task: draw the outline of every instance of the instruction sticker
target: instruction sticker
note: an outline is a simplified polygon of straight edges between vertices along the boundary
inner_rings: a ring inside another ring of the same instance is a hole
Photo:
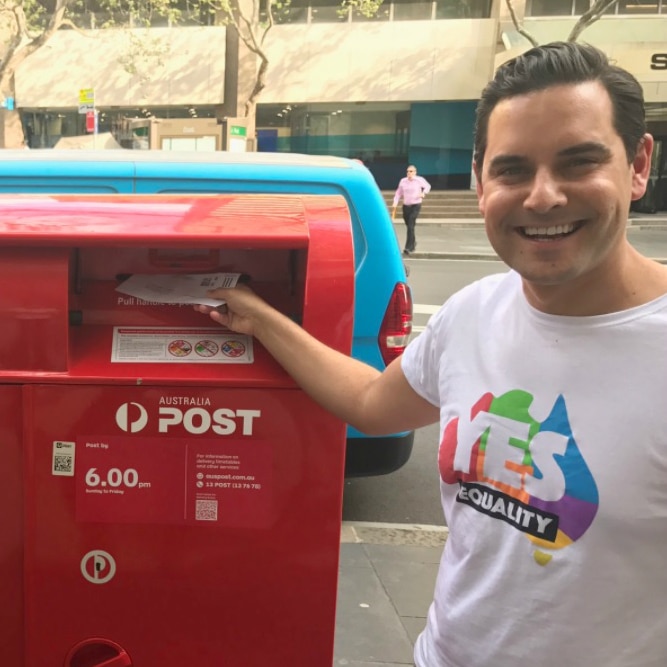
[[[211,328],[125,327],[114,327],[112,345],[111,361],[118,363],[179,363],[248,364],[254,361],[252,337],[227,331],[218,327]]]

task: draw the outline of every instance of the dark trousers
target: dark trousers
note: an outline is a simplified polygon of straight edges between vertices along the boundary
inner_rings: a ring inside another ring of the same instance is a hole
[[[416,249],[416,245],[415,228],[418,216],[421,208],[421,204],[415,204],[413,205],[403,205],[402,210],[403,218],[407,228],[407,234],[405,246],[405,250],[412,252]]]

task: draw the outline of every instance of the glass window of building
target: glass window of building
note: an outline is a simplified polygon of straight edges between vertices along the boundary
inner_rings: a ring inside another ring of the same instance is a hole
[[[311,9],[310,10],[310,21],[314,23],[336,23],[347,22],[349,19],[349,7],[344,7],[341,2],[335,2],[335,0],[310,0]]]
[[[91,29],[108,27],[113,24],[128,25],[136,27],[149,26],[153,27],[214,25],[216,24],[216,12],[210,5],[191,0],[171,0],[168,4],[158,7],[149,3],[110,3],[99,0],[82,0],[69,6],[69,15],[76,26],[85,29]]]
[[[355,8],[352,9],[352,21],[356,22],[373,21],[386,21],[391,20],[392,14],[392,4],[387,0],[385,0],[377,9],[374,13],[367,15]]]
[[[436,0],[436,6],[435,19],[474,18],[487,18],[490,16],[491,4],[490,0]]]
[[[407,159],[407,145],[404,131],[406,113],[409,118],[409,103],[349,103],[258,105],[256,123],[258,135],[258,147],[259,151],[294,152],[333,155],[360,159],[367,164]]]
[[[526,9],[526,16],[563,16],[580,15],[589,9],[589,0],[529,0]]]
[[[395,0],[393,4],[393,16],[394,20],[430,20],[433,16],[433,3],[416,0]]]
[[[592,0],[527,0],[526,15],[535,17],[544,16],[568,16],[572,15],[579,16],[587,11],[590,7]],[[605,14],[631,15],[656,14],[667,11],[667,0],[620,0],[606,10]]]
[[[655,14],[659,13],[661,4],[660,0],[620,0],[617,4],[617,13],[620,14],[630,15],[639,14]]]
[[[305,23],[308,21],[310,0],[292,0],[291,2],[278,6],[273,2],[272,7],[273,19],[276,24]],[[260,21],[264,22],[268,19],[264,3],[262,3],[260,10]]]

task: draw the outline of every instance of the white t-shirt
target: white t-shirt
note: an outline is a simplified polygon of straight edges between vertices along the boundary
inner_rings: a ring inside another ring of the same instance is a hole
[[[440,409],[439,467],[442,503],[450,535],[445,547],[426,626],[414,649],[417,667],[666,667],[667,663],[667,296],[624,312],[588,317],[551,316],[533,309],[524,298],[519,275],[512,272],[486,278],[453,295],[403,355],[402,369],[414,390]]]

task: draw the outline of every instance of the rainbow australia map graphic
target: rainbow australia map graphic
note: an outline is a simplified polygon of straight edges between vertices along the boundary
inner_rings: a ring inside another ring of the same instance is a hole
[[[439,452],[439,468],[443,483],[460,485],[456,500],[490,517],[507,523],[523,533],[535,545],[534,558],[541,565],[546,565],[553,557],[553,552],[567,547],[580,538],[594,521],[598,507],[597,486],[573,436],[564,398],[559,395],[545,420],[539,423],[529,414],[533,396],[525,391],[514,390],[497,397],[487,392],[471,409],[469,421],[462,417],[451,420],[445,428]]]

